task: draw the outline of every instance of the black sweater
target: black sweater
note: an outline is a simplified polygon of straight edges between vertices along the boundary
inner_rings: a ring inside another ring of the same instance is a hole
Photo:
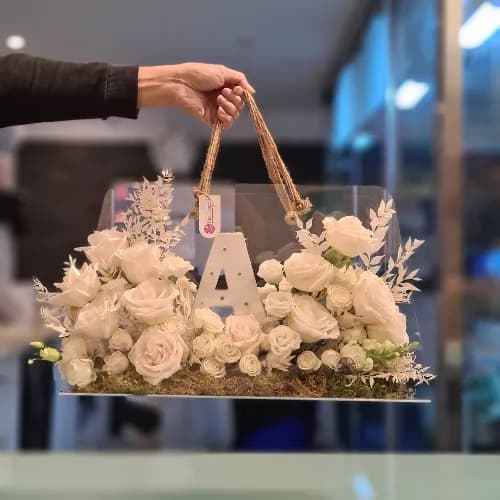
[[[21,54],[12,54],[0,58],[0,127],[38,122],[56,121],[116,116],[130,118],[137,118],[137,66],[114,66],[104,63],[75,63],[54,61]]]

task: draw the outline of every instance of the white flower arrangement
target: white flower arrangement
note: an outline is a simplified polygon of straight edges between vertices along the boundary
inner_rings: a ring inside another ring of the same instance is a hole
[[[381,252],[394,210],[391,201],[382,201],[376,211],[370,210],[370,228],[364,227],[359,218],[352,216],[340,218],[324,217],[322,234],[311,233],[312,219],[305,223],[298,219],[297,238],[303,249],[281,262],[273,258],[261,262],[256,274],[263,281],[257,291],[267,318],[261,322],[252,314],[234,314],[224,318],[209,308],[194,308],[197,286],[187,276],[194,269],[191,263],[174,254],[173,249],[183,236],[182,224],[172,226],[169,206],[172,200],[172,175],[164,171],[155,182],[145,181],[137,186],[130,197],[131,207],[125,215],[124,229],[97,231],[88,237],[89,245],[80,249],[88,260],[80,268],[71,256],[61,283],[56,283],[57,292],[50,292],[36,279],[34,284],[45,324],[63,338],[60,352],[39,342],[32,343],[39,351],[38,358],[57,363],[62,376],[75,389],[84,390],[100,380],[119,380],[131,373],[147,384],[151,391],[169,389],[164,383],[183,375],[191,377],[190,383],[204,385],[201,394],[210,393],[205,381],[217,384],[216,394],[223,394],[227,387],[224,381],[235,378],[258,384],[269,379],[300,380],[302,385],[318,376],[326,384],[337,379],[347,387],[357,381],[371,388],[378,383],[405,385],[427,383],[434,377],[417,362],[406,329],[406,319],[397,305],[408,301],[416,290],[417,271],[407,272],[406,261],[423,242],[410,239],[395,257],[385,261]],[[266,395],[274,395],[275,389],[269,381]]]

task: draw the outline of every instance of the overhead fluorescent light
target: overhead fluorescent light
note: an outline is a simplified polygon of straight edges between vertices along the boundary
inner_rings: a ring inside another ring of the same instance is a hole
[[[426,95],[429,90],[429,83],[421,82],[409,79],[402,83],[395,93],[395,103],[398,108],[403,110],[410,109],[416,106],[421,99]]]
[[[5,43],[8,48],[12,50],[20,50],[24,48],[26,44],[26,41],[24,37],[20,35],[14,34],[16,35],[11,35],[6,38]]]
[[[465,49],[472,49],[480,46],[500,28],[500,8],[487,1],[479,6],[469,18],[461,27],[459,33],[459,42],[461,47]]]

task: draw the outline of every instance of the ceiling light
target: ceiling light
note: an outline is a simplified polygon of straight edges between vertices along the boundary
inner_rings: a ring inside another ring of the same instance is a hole
[[[5,42],[7,47],[12,50],[20,50],[24,48],[26,44],[26,41],[24,37],[20,35],[11,35],[6,38]]]
[[[461,48],[470,49],[478,47],[482,44],[500,28],[500,8],[488,2],[483,2],[471,16],[461,27],[459,33],[459,41]]]
[[[429,83],[421,82],[409,79],[402,83],[395,93],[395,103],[398,108],[403,110],[410,109],[416,106],[421,99],[426,95],[429,90]]]

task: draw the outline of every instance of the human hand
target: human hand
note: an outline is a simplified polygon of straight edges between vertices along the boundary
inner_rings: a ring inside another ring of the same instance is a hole
[[[225,129],[230,127],[237,118],[244,104],[242,99],[243,91],[255,92],[243,73],[220,65],[197,63],[182,63],[184,64],[162,66],[140,67],[138,79],[138,107],[167,106],[177,107],[204,123],[213,124],[217,119],[221,121]]]

